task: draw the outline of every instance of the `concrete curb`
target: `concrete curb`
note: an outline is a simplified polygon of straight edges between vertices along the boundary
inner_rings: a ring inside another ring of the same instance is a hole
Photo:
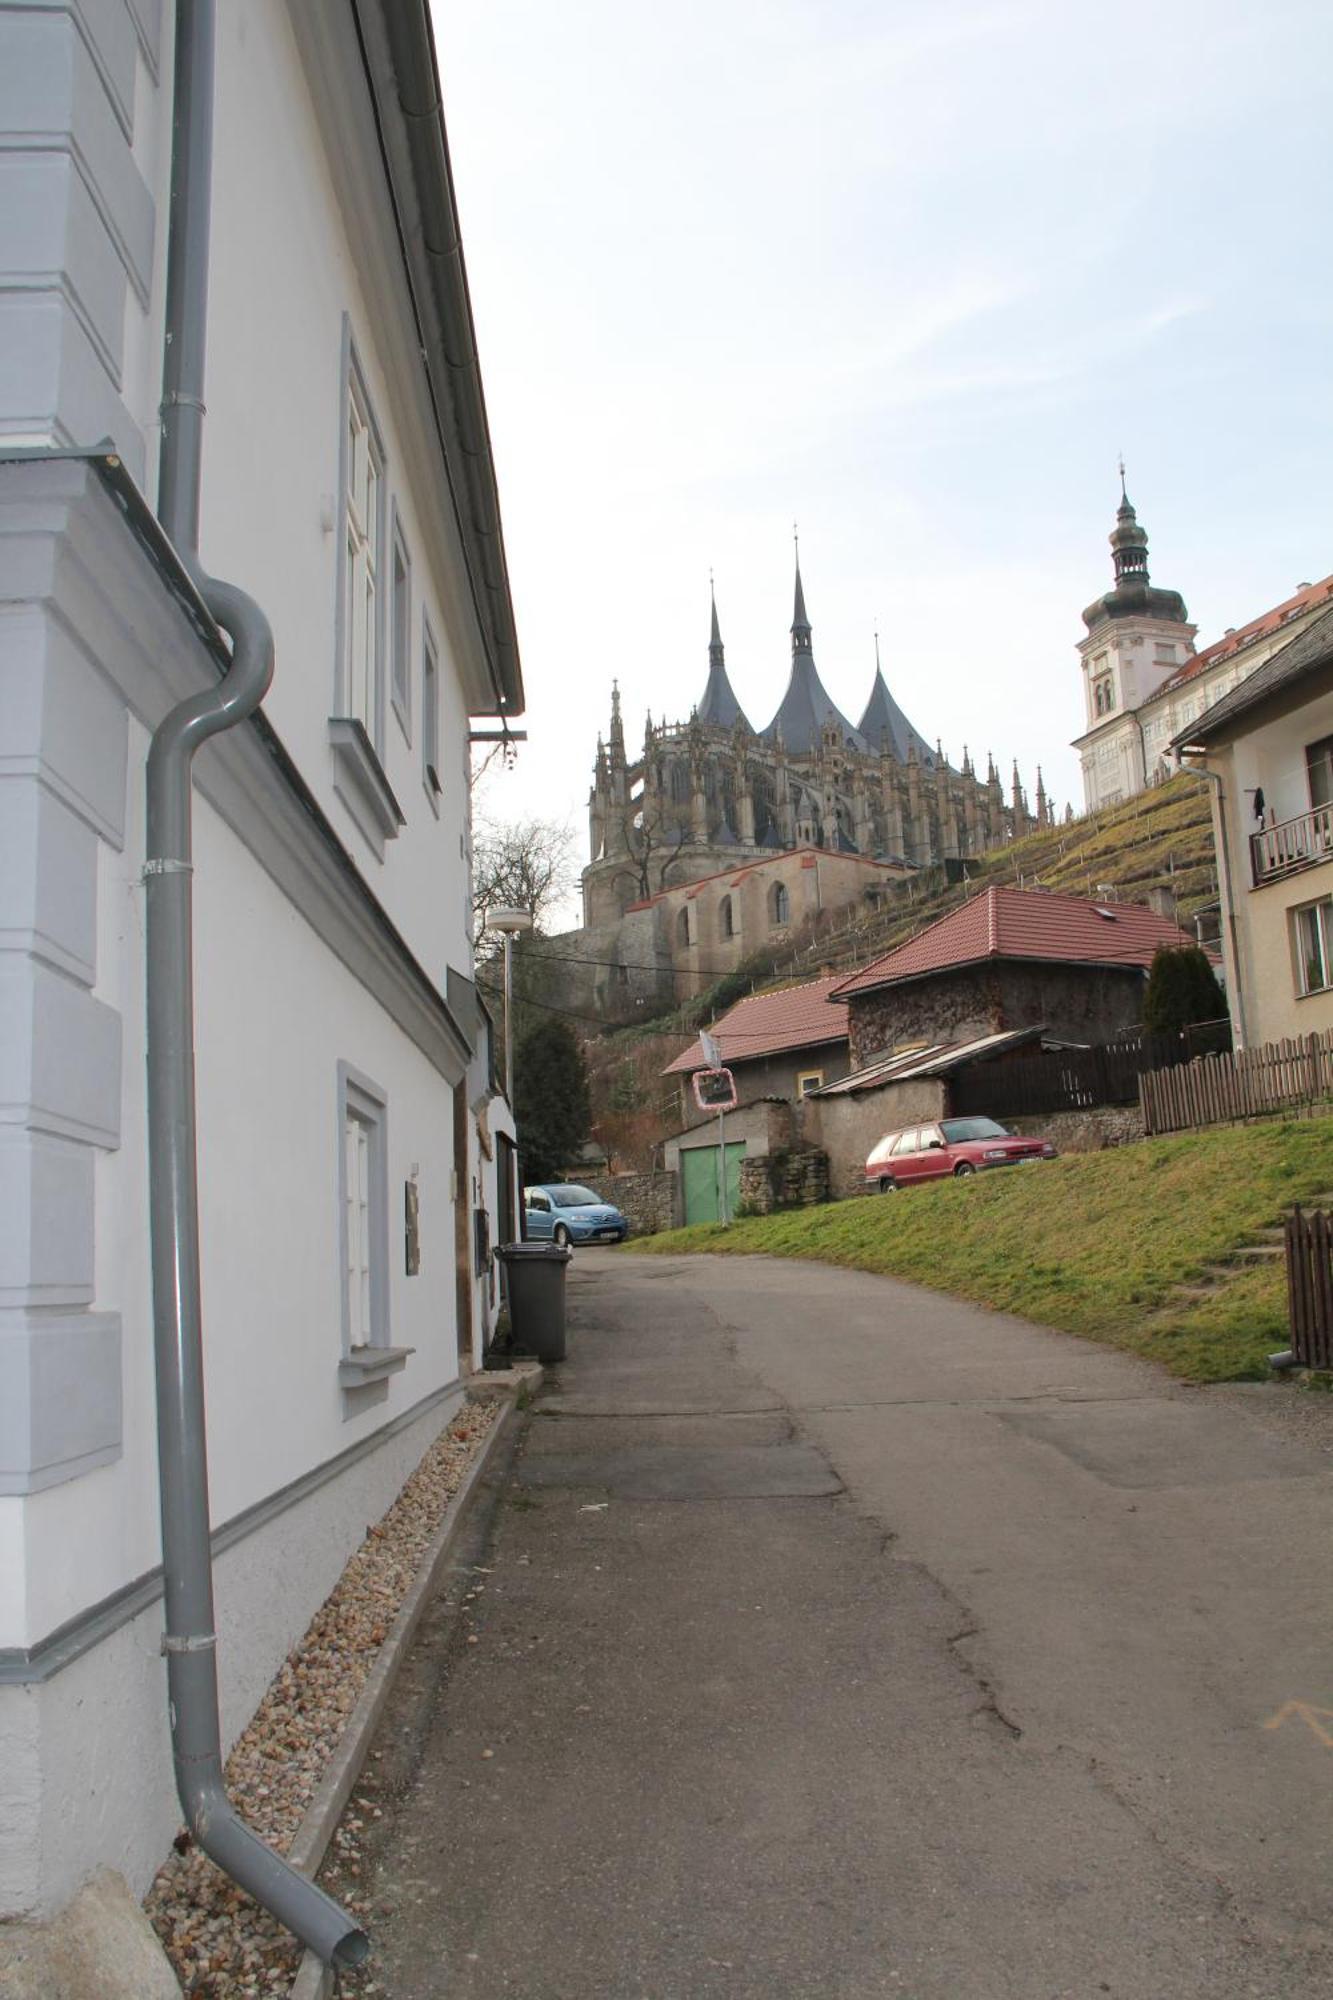
[[[450,1503],[351,1714],[287,1854],[288,1861],[306,1877],[315,1876],[360,1773],[381,1716],[427,1604],[434,1593],[456,1539],[469,1514],[479,1486],[495,1450],[517,1421],[518,1404],[515,1396],[500,1415]],[[336,1991],[334,1972],[311,1949],[306,1951],[289,1992],[290,2000],[330,2000]],[[534,1367],[517,1386],[534,1390],[540,1386],[543,1371]]]

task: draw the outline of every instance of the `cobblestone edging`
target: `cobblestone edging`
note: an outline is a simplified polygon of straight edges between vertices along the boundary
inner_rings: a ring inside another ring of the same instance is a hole
[[[393,1504],[346,1565],[338,1584],[277,1676],[226,1763],[227,1789],[241,1817],[305,1874],[316,1871],[356,1779],[382,1706],[492,1452],[514,1419],[513,1397],[490,1397],[465,1404],[424,1456]],[[292,1985],[302,1963],[302,1948],[278,1922],[243,1893],[182,1832],[175,1853],[155,1880],[144,1905],[186,1993],[210,2000],[258,2000],[258,1996],[324,1992],[323,1985]]]

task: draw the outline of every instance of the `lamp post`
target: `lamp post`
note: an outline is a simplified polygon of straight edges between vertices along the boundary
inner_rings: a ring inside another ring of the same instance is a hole
[[[512,950],[514,936],[533,930],[533,917],[529,911],[514,907],[500,907],[490,908],[486,913],[485,927],[501,933],[504,943],[504,1075],[506,1096],[513,1107],[512,1035]]]

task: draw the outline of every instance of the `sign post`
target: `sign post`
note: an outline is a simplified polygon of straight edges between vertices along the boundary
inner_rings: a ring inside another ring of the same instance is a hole
[[[729,1220],[726,1175],[725,1129],[725,1109],[719,1109],[719,1135],[718,1146],[719,1168],[719,1186],[721,1221],[724,1226],[729,1226]]]
[[[737,1095],[733,1073],[715,1060],[719,1052],[713,1039],[701,1033],[700,1039],[703,1053],[709,1067],[694,1073],[693,1081],[694,1095],[699,1108],[704,1110],[717,1109],[719,1120],[718,1137],[719,1191],[720,1219],[725,1227],[730,1223],[726,1180],[725,1111],[736,1107]]]

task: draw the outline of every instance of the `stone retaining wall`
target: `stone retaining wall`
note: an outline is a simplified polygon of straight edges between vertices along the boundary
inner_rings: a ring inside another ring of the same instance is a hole
[[[589,1187],[604,1200],[620,1208],[629,1221],[631,1235],[647,1235],[675,1227],[677,1213],[677,1173],[660,1171],[636,1172],[581,1177],[582,1184]]]
[[[828,1155],[817,1149],[806,1148],[744,1159],[740,1167],[740,1198],[743,1211],[756,1214],[768,1214],[779,1208],[820,1205],[830,1199]]]
[[[1003,1120],[1012,1130],[1023,1135],[1049,1138],[1061,1153],[1092,1152],[1142,1141],[1145,1135],[1141,1110],[1136,1106],[1106,1106],[1084,1110]]]

